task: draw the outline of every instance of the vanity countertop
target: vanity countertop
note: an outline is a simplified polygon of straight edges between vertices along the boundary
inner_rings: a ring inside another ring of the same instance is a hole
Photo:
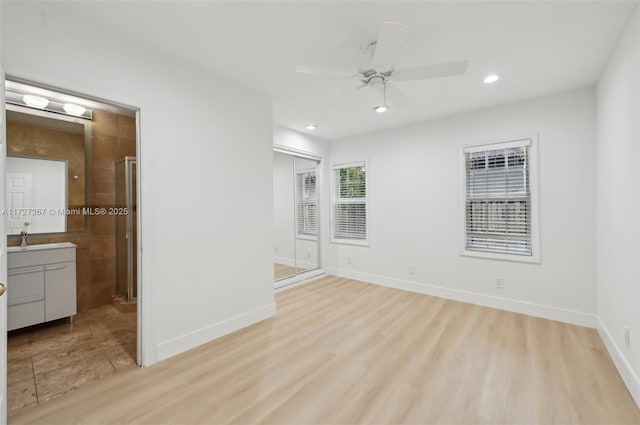
[[[7,247],[7,253],[18,252],[46,250],[65,248],[76,248],[77,246],[70,242],[62,242],[58,243],[38,244],[28,245],[27,247],[15,246]]]

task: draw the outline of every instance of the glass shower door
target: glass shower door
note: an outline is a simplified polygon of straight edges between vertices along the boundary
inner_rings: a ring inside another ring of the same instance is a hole
[[[137,232],[136,225],[137,221],[136,198],[136,162],[135,157],[126,157],[116,162],[116,213],[115,217],[116,223],[116,293],[125,301],[129,303],[136,302],[137,296],[137,254]]]

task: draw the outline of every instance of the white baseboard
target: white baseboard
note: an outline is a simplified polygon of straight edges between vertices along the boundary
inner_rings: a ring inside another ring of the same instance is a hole
[[[254,310],[222,321],[161,343],[156,346],[156,360],[160,361],[189,350],[218,338],[266,319],[276,314],[276,304],[272,303]]]
[[[324,277],[327,275],[325,271],[321,269],[317,269],[286,279],[281,280],[275,282],[276,287],[274,288],[276,293],[302,285],[309,283]]]
[[[596,328],[596,319],[594,314],[538,304],[507,298],[500,297],[473,292],[449,288],[441,286],[421,283],[354,271],[345,269],[336,268],[328,270],[329,274],[334,274],[341,277],[359,280],[393,288],[464,302],[485,306],[528,315],[592,328]]]
[[[616,367],[624,382],[636,403],[640,408],[640,381],[613,338],[612,338],[611,334],[599,317],[597,317],[597,330],[607,349]]]

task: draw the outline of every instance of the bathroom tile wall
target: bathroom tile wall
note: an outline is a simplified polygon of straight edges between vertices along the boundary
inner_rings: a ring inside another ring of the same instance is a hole
[[[136,131],[135,118],[101,111],[94,111],[92,129],[92,160],[91,205],[98,207],[106,207],[115,206],[115,162],[123,157],[136,155]],[[90,257],[91,265],[90,287],[84,288],[78,292],[79,304],[86,304],[89,308],[110,302],[115,289],[116,280],[115,216],[92,216]]]
[[[77,244],[77,297],[78,311],[85,311],[91,308],[112,302],[112,296],[115,290],[115,218],[111,216],[88,216],[91,231],[65,235],[30,235],[30,244],[69,241]],[[103,111],[93,110],[91,154],[91,197],[87,205],[97,207],[115,206],[115,162],[125,156],[136,156],[136,139],[135,118]],[[19,237],[9,237],[8,245],[19,245]],[[8,145],[12,142],[8,140]]]

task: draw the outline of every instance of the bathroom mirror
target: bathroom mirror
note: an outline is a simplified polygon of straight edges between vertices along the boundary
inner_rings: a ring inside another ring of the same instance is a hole
[[[66,232],[67,188],[67,160],[20,157],[7,157],[6,164],[7,197],[6,204],[8,210],[7,229],[7,235],[19,235],[23,230],[32,233]]]
[[[7,203],[10,208],[8,234],[20,234],[20,230],[25,230],[30,234],[80,232],[86,229],[86,218],[83,213],[69,214],[68,211],[79,211],[87,205],[86,188],[87,151],[91,141],[90,121],[45,111],[7,104],[6,121],[7,147],[7,186],[8,196]],[[30,223],[25,229],[24,222]]]
[[[318,161],[275,150],[273,155],[274,219],[273,225],[274,237],[274,280],[279,281],[309,271],[319,269],[318,230],[319,216],[317,175]]]

